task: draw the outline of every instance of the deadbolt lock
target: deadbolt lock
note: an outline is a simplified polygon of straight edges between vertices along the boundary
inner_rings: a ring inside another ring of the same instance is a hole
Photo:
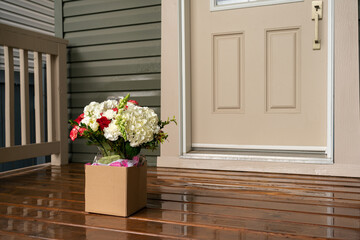
[[[313,1],[312,4],[312,20],[316,20],[315,19],[317,16],[315,15],[319,15],[318,16],[318,19],[321,20],[323,16],[323,2],[321,1]]]

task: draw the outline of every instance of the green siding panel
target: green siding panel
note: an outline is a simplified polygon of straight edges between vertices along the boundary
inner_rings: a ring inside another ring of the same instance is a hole
[[[98,60],[107,60],[114,59],[131,58],[149,56],[160,56],[161,52],[161,40],[153,40],[151,41],[146,41],[126,43],[115,44],[99,45],[95,46],[79,47],[74,47],[69,50],[69,62],[76,62]]]
[[[64,31],[67,32],[103,28],[116,27],[129,25],[142,24],[152,22],[161,22],[161,6],[155,6],[146,8],[125,10],[120,13],[118,12],[109,12],[97,14],[80,16],[66,18],[64,22]],[[101,21],[98,20],[101,19]]]
[[[70,1],[64,3],[64,16],[66,17],[73,16],[90,14],[94,14],[111,11],[128,9],[132,8],[136,8],[161,4],[161,0],[120,0],[122,1],[116,0],[88,0],[86,1]]]
[[[131,74],[154,73],[160,73],[160,57],[150,57],[148,58],[140,58],[120,60],[97,61],[91,62],[72,63],[70,66],[70,77],[100,76],[110,75],[125,74]]]
[[[1,0],[4,2],[10,3],[10,4],[18,6],[22,8],[30,10],[35,13],[40,13],[49,16],[53,18],[54,14],[54,1],[46,1],[42,0],[38,1],[18,0]],[[44,3],[49,6],[44,6],[45,4]],[[32,15],[28,16],[31,17],[31,16]],[[55,0],[57,1],[59,0]]]
[[[73,108],[73,107],[77,108],[86,106],[88,104],[92,101],[101,102],[107,99],[108,97],[113,96],[126,96],[129,92],[131,96],[131,99],[138,101],[141,106],[146,106],[153,107],[160,106],[160,90],[154,90],[152,91],[137,91],[133,92],[129,91],[123,92],[100,92],[78,93],[73,93],[70,101],[70,105],[69,107]]]
[[[74,93],[77,92],[84,92],[107,91],[115,91],[138,90],[149,90],[160,89],[160,74],[146,74],[144,75],[136,75],[114,76],[98,77],[76,78],[72,78],[69,85],[69,91]]]
[[[150,24],[137,25],[124,27],[102,29],[94,30],[65,33],[65,39],[69,40],[70,47],[79,46],[95,45],[100,44],[115,43],[137,41],[160,39],[161,31],[161,23],[154,23]]]

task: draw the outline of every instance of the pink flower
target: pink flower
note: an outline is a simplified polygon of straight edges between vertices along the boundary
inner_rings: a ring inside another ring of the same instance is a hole
[[[102,130],[107,127],[108,127],[111,121],[112,120],[110,120],[104,116],[100,117],[102,118],[97,119],[97,121],[99,124],[101,130]]]
[[[88,129],[84,128],[79,128],[78,132],[80,136],[83,136],[83,133]]]
[[[77,126],[73,127],[73,128],[70,133],[70,137],[73,142],[77,137],[79,127]]]

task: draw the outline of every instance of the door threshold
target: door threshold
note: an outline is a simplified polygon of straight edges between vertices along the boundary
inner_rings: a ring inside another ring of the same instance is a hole
[[[289,152],[283,151],[279,152],[271,151],[238,151],[210,150],[203,150],[195,149],[179,157],[185,159],[213,160],[224,160],[247,161],[277,162],[292,163],[301,163],[324,164],[333,164],[333,159],[328,157],[325,152],[321,153],[317,152]]]

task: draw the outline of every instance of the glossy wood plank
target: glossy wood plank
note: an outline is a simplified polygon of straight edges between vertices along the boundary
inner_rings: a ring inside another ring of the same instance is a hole
[[[244,181],[255,182],[261,182],[268,183],[266,182],[277,183],[292,183],[296,184],[299,183],[304,185],[327,186],[332,186],[355,187],[360,187],[360,182],[352,181],[332,181],[320,179],[293,178],[289,178],[285,177],[282,178],[278,177],[261,176],[255,175],[251,176],[245,175],[225,175],[217,173],[216,172],[211,174],[205,173],[180,172],[162,171],[154,170],[150,169],[148,173],[149,176],[170,176],[187,177],[202,178],[224,180]]]
[[[360,207],[358,179],[331,177],[291,175],[269,174],[199,170],[190,170],[150,168],[148,176],[148,203],[146,208],[127,218],[85,213],[84,208],[84,164],[72,164],[61,167],[50,166],[23,174],[0,178],[0,239],[144,239],[286,239],[360,239]]]
[[[320,190],[315,190],[307,189],[296,187],[288,187],[278,186],[274,187],[261,185],[254,186],[249,184],[242,184],[242,185],[231,183],[225,184],[217,183],[213,183],[210,181],[183,181],[175,179],[174,180],[152,179],[150,178],[149,180],[152,185],[152,183],[159,184],[165,186],[181,187],[188,188],[201,188],[218,189],[232,191],[247,192],[249,191],[267,194],[279,194],[298,195],[323,197],[328,198],[334,198],[336,193],[336,198],[352,200],[356,201],[360,201],[360,193],[343,192],[319,189]]]
[[[265,178],[298,179],[307,179],[323,181],[354,182],[360,182],[360,178],[348,177],[338,177],[330,176],[312,175],[294,174],[272,173],[247,172],[232,171],[210,170],[187,169],[173,168],[164,168],[158,167],[160,168],[155,168],[154,171],[163,172],[189,173],[210,174],[217,174],[229,176],[243,176],[241,175],[248,176],[260,176]]]

